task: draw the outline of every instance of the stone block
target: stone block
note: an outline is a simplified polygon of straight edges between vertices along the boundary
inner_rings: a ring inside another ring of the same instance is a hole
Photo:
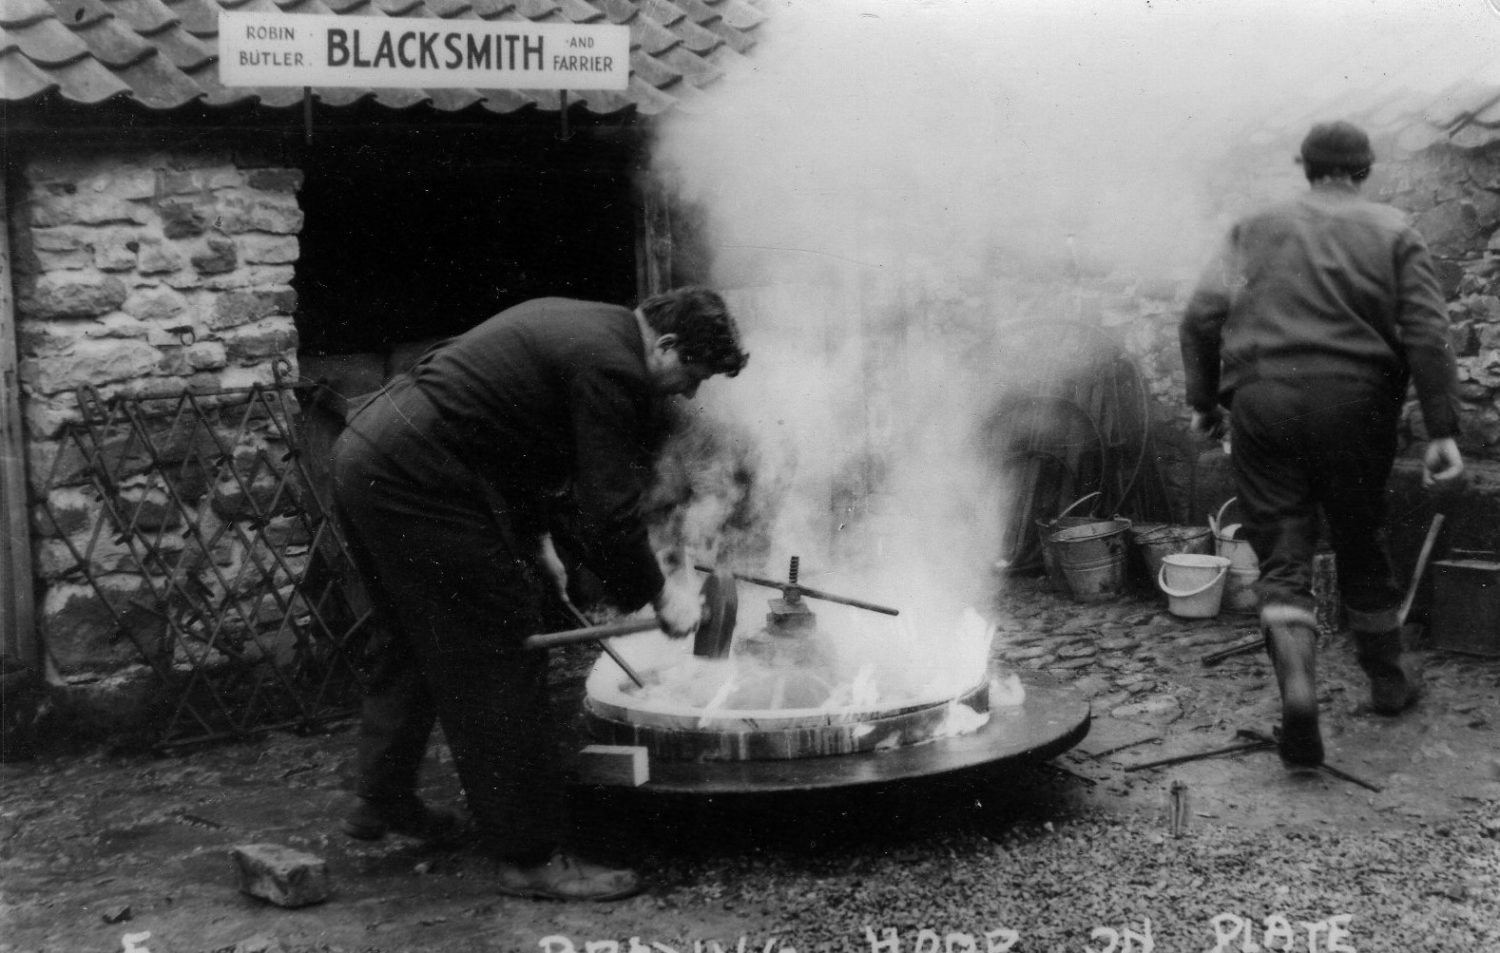
[[[83,532],[95,522],[100,511],[98,499],[92,492],[72,487],[51,490],[46,496],[46,505],[33,505],[31,523],[33,535],[39,539],[74,535]]]
[[[139,245],[138,232],[134,229],[114,228],[97,233],[93,246],[93,265],[103,272],[115,272],[132,270],[136,267]]]
[[[164,236],[168,239],[177,240],[201,236],[206,230],[211,217],[211,211],[198,203],[179,201],[167,201],[159,204],[158,208]]]
[[[188,308],[188,299],[176,290],[162,286],[153,286],[135,289],[122,305],[122,310],[131,315],[142,320],[155,321],[167,321],[182,315]]]
[[[29,222],[32,226],[45,228],[73,224],[96,225],[123,224],[146,224],[149,213],[135,204],[112,193],[50,194],[34,198],[29,207]]]
[[[161,543],[157,538],[161,532],[180,528],[183,521],[182,513],[169,497],[163,480],[137,478],[128,485],[122,486],[114,503],[115,519],[111,522],[116,533],[127,529],[147,536],[153,545],[162,548]],[[174,544],[166,548],[176,549]]]
[[[646,783],[650,779],[648,750],[643,746],[609,745],[592,744],[581,748],[578,758],[578,778],[586,784],[609,786],[637,787]]]
[[[262,532],[268,546],[278,551],[284,551],[289,548],[309,545],[311,541],[308,524],[305,519],[295,516],[278,516],[270,519]]]
[[[284,356],[295,352],[297,345],[297,332],[290,317],[270,317],[252,324],[228,330],[223,335],[226,355],[228,362],[242,365]]]
[[[204,192],[206,188],[206,182],[201,172],[193,169],[167,169],[157,171],[155,190],[156,195],[185,195]]]
[[[1445,299],[1450,299],[1455,296],[1466,275],[1464,268],[1459,263],[1444,259],[1439,259],[1434,262],[1435,271],[1441,291]]]
[[[1458,357],[1472,356],[1478,353],[1480,345],[1480,338],[1476,332],[1476,324],[1472,319],[1452,322],[1449,328],[1449,340],[1454,353]]]
[[[215,515],[226,521],[248,520],[271,515],[279,511],[285,511],[297,502],[288,488],[282,486],[270,472],[239,466],[239,479],[226,472],[215,485],[211,503]]]
[[[23,318],[18,323],[18,336],[19,352],[22,357],[52,357],[66,354],[85,336],[88,322],[84,320],[40,320]]]
[[[84,337],[91,340],[112,339],[144,340],[148,334],[148,326],[138,318],[122,312],[114,312],[87,324],[84,328]]]
[[[244,234],[239,238],[242,260],[247,263],[284,264],[297,262],[300,254],[300,243],[295,235],[276,235],[253,232]]]
[[[303,184],[305,174],[299,169],[279,168],[252,169],[246,176],[247,184],[252,188],[260,191],[289,193],[299,191]]]
[[[110,187],[114,194],[127,200],[138,201],[153,199],[157,194],[157,177],[155,169],[139,163],[132,163],[113,170]]]
[[[125,611],[128,601],[141,587],[140,580],[130,576],[114,577],[99,577],[99,589],[83,583],[67,582],[54,585],[44,595],[38,621],[49,654],[62,674],[70,674],[90,670],[115,670],[139,660],[137,649],[130,638],[120,638],[121,627],[116,617]]]
[[[65,427],[81,422],[82,416],[75,397],[70,394],[58,395],[32,395],[25,401],[23,414],[29,439],[51,439],[61,434]]]
[[[165,377],[185,377],[191,374],[192,369],[187,359],[185,348],[178,346],[159,347],[161,357],[156,368],[156,374]]]
[[[1486,192],[1475,196],[1443,202],[1417,216],[1413,224],[1427,240],[1435,255],[1445,257],[1462,256],[1485,248],[1489,234],[1493,231],[1497,209],[1497,200]]]
[[[1476,327],[1476,333],[1479,348],[1486,350],[1495,350],[1500,349],[1500,323],[1486,324]]]
[[[26,358],[20,364],[20,376],[23,383],[42,394],[55,394],[85,385],[98,386],[114,382],[132,380],[152,373],[160,360],[160,351],[144,342],[131,340],[85,340],[78,343],[70,354],[43,358]]]
[[[54,228],[24,230],[24,234],[29,238],[30,254],[33,261],[33,269],[38,271],[77,270],[87,267],[92,261],[92,248],[84,236],[86,230],[69,226]],[[18,243],[18,253],[22,246]]]
[[[180,271],[186,262],[185,257],[174,244],[157,239],[146,238],[141,240],[137,258],[137,271],[142,275],[170,274]]]
[[[289,288],[279,288],[225,293],[217,297],[207,318],[210,328],[218,330],[240,327],[274,314],[290,315],[295,311],[297,298],[295,291]]]
[[[95,317],[120,308],[129,296],[129,289],[119,278],[111,276],[63,273],[42,275],[21,292],[18,302],[21,311],[28,316],[45,319],[76,317]]]
[[[231,849],[230,855],[235,867],[240,891],[282,907],[295,908],[323,902],[329,897],[330,885],[326,862],[321,857],[275,844],[259,843],[238,845]]]
[[[274,386],[276,379],[275,367],[270,361],[262,364],[243,366],[232,366],[213,376],[220,387],[227,389],[247,389],[257,384],[266,387]],[[292,355],[287,355],[290,365],[289,376],[294,379],[296,375],[296,364],[291,359]]]
[[[301,232],[304,216],[293,195],[247,193],[226,197],[221,206],[221,217],[218,224],[226,233],[239,234],[250,232],[263,232],[281,235],[293,235]]]
[[[254,290],[290,286],[297,277],[295,266],[291,265],[244,264],[234,271],[222,274],[203,276],[200,285],[205,289],[217,292]]]
[[[203,341],[194,344],[185,349],[186,361],[194,372],[224,368],[228,362],[226,347],[221,341]]]
[[[140,556],[127,539],[110,532],[103,533],[96,541],[90,532],[76,534],[66,541],[58,539],[43,540],[36,546],[35,571],[38,577],[45,579],[82,578],[79,574],[85,567],[92,574],[134,573],[140,570]],[[78,565],[80,556],[87,561],[86,567]],[[182,548],[174,543],[170,547],[176,549]]]
[[[233,271],[238,265],[238,253],[233,241],[221,238],[209,238],[200,250],[191,255],[189,259],[195,271],[202,275],[217,274]]]

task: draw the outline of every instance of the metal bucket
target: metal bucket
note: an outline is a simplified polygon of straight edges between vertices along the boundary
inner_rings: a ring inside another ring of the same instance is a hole
[[[1127,585],[1126,560],[1126,534],[1132,523],[1127,519],[1117,517],[1109,520],[1090,521],[1082,525],[1057,530],[1051,536],[1068,588],[1075,600],[1087,602],[1099,601],[1123,594]]]
[[[1051,537],[1057,530],[1085,525],[1098,521],[1097,517],[1089,516],[1073,516],[1067,515],[1082,504],[1101,495],[1096,491],[1080,498],[1068,506],[1056,517],[1050,520],[1037,519],[1036,523],[1041,541],[1043,566],[1052,589],[1059,591],[1068,591],[1069,587],[1059,558],[1057,546],[1053,543]]]
[[[1232,497],[1223,504],[1215,517],[1210,517],[1209,526],[1214,535],[1216,554],[1230,559],[1233,568],[1243,570],[1258,570],[1258,559],[1249,541],[1238,536],[1239,524],[1225,524],[1224,515],[1228,508],[1237,501],[1237,497]]]
[[[1146,578],[1155,582],[1159,577],[1165,556],[1185,554],[1209,555],[1213,553],[1214,541],[1211,531],[1203,526],[1186,526],[1167,524],[1145,524],[1131,527],[1130,538],[1143,563]]]

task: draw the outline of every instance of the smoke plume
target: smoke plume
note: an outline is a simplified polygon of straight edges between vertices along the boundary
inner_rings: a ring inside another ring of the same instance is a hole
[[[683,206],[698,211],[713,283],[728,294],[746,333],[753,360],[735,381],[712,381],[699,396],[715,437],[692,452],[727,454],[731,462],[700,471],[677,530],[744,569],[780,577],[791,555],[801,555],[805,584],[942,616],[981,600],[992,575],[1007,492],[978,435],[999,394],[1035,355],[996,352],[992,326],[1017,314],[1066,317],[1065,303],[1027,289],[1078,267],[1178,278],[1192,274],[1224,229],[1223,182],[1236,154],[1253,147],[1277,160],[1261,172],[1275,187],[1298,188],[1291,156],[1308,122],[1356,112],[1401,89],[1439,93],[1459,81],[1495,82],[1500,18],[1485,0],[1458,3],[1130,1],[1115,3],[925,0],[789,0],[772,4],[753,54],[727,63],[721,83],[666,124],[656,145],[654,172]]]

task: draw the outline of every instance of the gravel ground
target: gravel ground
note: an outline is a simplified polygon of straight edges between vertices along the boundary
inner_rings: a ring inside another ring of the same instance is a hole
[[[1085,815],[1058,821],[1009,822],[1003,815],[977,809],[971,822],[904,843],[872,844],[868,837],[811,851],[766,851],[684,865],[664,903],[686,909],[712,906],[753,910],[768,918],[770,931],[800,951],[867,951],[894,930],[904,950],[982,950],[1015,936],[1013,951],[1125,950],[1127,930],[1150,936],[1158,952],[1205,951],[1234,936],[1225,950],[1256,949],[1243,944],[1246,922],[1265,949],[1338,950],[1330,938],[1362,953],[1500,950],[1500,817],[1478,811],[1436,827],[1405,831],[1339,832],[1288,828],[1254,831],[1198,822],[1174,838],[1161,817]],[[1266,936],[1267,918],[1278,917],[1291,927]],[[652,938],[688,950],[696,937]],[[1310,940],[1307,923],[1322,924]]]

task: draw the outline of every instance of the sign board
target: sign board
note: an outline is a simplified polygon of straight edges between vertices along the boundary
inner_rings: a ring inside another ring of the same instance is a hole
[[[367,17],[225,12],[219,19],[220,82],[227,86],[290,87],[328,87],[625,90],[629,76],[629,27],[621,25],[593,25],[399,17]]]

